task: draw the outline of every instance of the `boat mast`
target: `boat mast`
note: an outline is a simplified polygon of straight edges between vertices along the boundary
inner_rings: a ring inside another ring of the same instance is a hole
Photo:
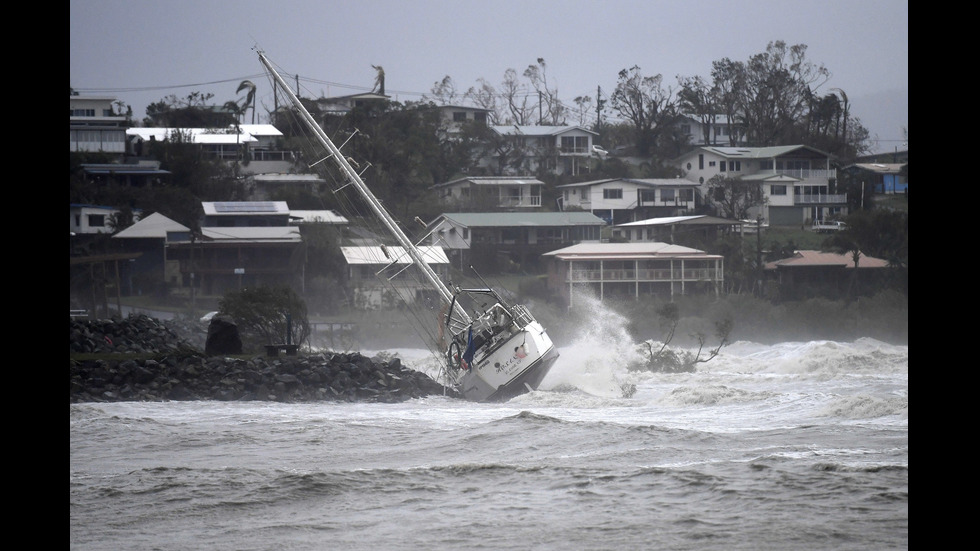
[[[285,81],[273,67],[261,50],[258,54],[260,60],[303,118],[305,123],[316,136],[340,170],[346,175],[348,181],[354,185],[366,200],[371,208],[381,220],[437,290],[447,304],[453,304],[453,293],[428,264],[419,250],[408,238],[363,181],[347,160],[314,119]],[[462,308],[456,308],[457,312],[469,322],[470,318]]]

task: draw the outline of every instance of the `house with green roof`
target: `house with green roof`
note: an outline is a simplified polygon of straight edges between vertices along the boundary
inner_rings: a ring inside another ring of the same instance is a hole
[[[463,269],[471,265],[486,273],[519,269],[526,272],[540,270],[540,255],[553,249],[584,242],[600,242],[601,230],[606,224],[603,220],[588,212],[484,212],[480,213],[444,213],[427,225],[426,244],[443,247],[454,269]]]

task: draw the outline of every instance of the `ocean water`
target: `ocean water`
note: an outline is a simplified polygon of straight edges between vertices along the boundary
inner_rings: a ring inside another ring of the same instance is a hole
[[[694,373],[666,374],[628,370],[639,349],[613,321],[597,319],[574,347],[561,348],[562,356],[539,390],[500,404],[477,404],[438,396],[399,404],[230,402],[100,403],[70,404],[70,549],[77,550],[575,550],[879,550],[908,548],[908,348],[867,339],[847,342],[732,343]],[[395,350],[407,363],[427,372],[436,366],[421,350]]]

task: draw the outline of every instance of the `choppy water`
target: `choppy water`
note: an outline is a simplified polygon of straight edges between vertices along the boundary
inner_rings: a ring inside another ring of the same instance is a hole
[[[741,342],[722,349],[723,354],[686,375],[627,371],[628,355],[610,353],[633,345],[617,342],[621,333],[594,331],[576,347],[567,348],[540,390],[503,404],[477,404],[439,397],[398,404],[307,404],[198,402],[70,404],[70,548],[74,550],[334,550],[538,550],[609,550],[908,549],[908,348],[874,341],[784,343],[772,346]],[[632,397],[623,398],[622,385],[637,385]],[[408,361],[415,352],[399,352]],[[420,359],[418,369],[432,368]]]

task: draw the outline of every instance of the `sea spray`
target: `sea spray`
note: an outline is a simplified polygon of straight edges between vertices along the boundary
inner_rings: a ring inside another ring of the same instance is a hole
[[[573,314],[578,321],[579,327],[570,333],[574,336],[569,344],[559,348],[561,356],[541,385],[541,390],[556,390],[564,388],[573,388],[599,397],[620,397],[628,393],[633,380],[627,366],[646,361],[640,349],[628,332],[628,319],[606,307],[597,299],[590,297],[577,297]]]

